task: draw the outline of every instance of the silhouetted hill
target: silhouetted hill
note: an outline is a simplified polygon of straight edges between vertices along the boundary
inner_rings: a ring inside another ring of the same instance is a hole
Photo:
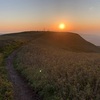
[[[96,46],[99,47],[100,49],[100,46]]]
[[[21,43],[25,43],[30,42],[34,40],[38,41],[38,42],[42,43],[56,47],[64,49],[71,51],[80,52],[100,52],[100,48],[89,42],[84,39],[79,35],[75,33],[67,32],[51,32],[35,31],[32,31],[28,32],[22,32],[14,34],[10,34],[2,35],[0,37],[0,48],[1,48],[6,45],[12,44],[13,46],[14,42]]]
[[[79,34],[68,32],[61,32],[63,33],[59,32],[52,32],[51,34],[51,32],[46,34],[44,35],[46,36],[42,37],[44,42],[45,42],[58,47],[61,48],[71,51],[80,52],[100,52],[100,48],[99,48],[93,44],[89,42],[82,38]]]
[[[11,45],[15,45],[16,43],[16,45],[23,44],[27,43],[41,36],[42,34],[41,33],[43,32],[38,32],[34,31],[36,32],[32,31],[27,31],[29,32],[21,32],[17,33],[5,34],[0,36],[0,51],[3,51],[3,47],[4,48],[7,46]]]

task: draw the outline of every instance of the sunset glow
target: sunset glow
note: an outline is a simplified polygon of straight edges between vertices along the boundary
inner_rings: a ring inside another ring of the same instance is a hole
[[[100,9],[100,5],[99,7],[100,2],[97,0],[86,0],[88,1],[82,0],[77,0],[77,2],[76,4],[74,0],[42,0],[44,1],[38,0],[20,0],[14,1],[16,0],[10,0],[10,3],[9,0],[0,0],[0,8],[1,6],[0,14],[1,12],[0,21],[0,32],[4,32],[6,31],[10,32],[30,30],[44,30],[42,29],[53,31],[58,31],[60,30],[77,32],[79,31],[82,33],[86,33],[84,32],[91,33],[91,31],[96,31],[100,32],[100,27],[99,29],[100,23],[100,17],[99,19],[100,13],[99,14]],[[60,23],[61,22],[63,23]]]
[[[62,22],[59,26],[60,29],[63,30],[65,29],[65,24],[63,23]]]
[[[99,36],[100,38],[100,11],[100,0],[60,0],[20,0],[0,0],[0,33],[14,32],[21,31],[25,31],[29,30],[34,31],[34,30],[39,31],[43,30],[56,31],[68,31],[75,32],[80,34],[95,35],[95,34]]]

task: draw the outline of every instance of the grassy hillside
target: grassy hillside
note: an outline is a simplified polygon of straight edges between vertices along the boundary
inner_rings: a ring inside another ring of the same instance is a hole
[[[91,54],[83,53],[77,53],[71,52],[69,51],[82,52],[99,52],[99,48],[94,45],[86,41],[81,37],[78,34],[72,33],[42,32],[21,32],[21,33],[2,35],[0,37],[0,100],[10,100],[14,97],[13,96],[12,86],[8,79],[7,73],[5,68],[5,64],[4,62],[7,56],[11,53],[18,48],[22,47],[21,51],[19,53],[15,62],[16,62],[16,66],[19,71],[29,80],[30,85],[36,89],[44,99],[45,100],[47,100],[47,96],[49,100],[65,100],[65,98],[68,98],[69,100],[73,98],[77,99],[77,98],[81,99],[81,95],[84,100],[84,98],[88,100],[88,98],[92,98],[96,100],[99,100],[100,96],[98,93],[100,92],[99,87],[100,81],[99,77],[100,73],[100,64],[99,62],[100,54],[96,54],[90,53]]]
[[[0,53],[0,100],[13,100],[13,94],[12,85],[8,80],[8,78],[6,70],[4,63],[4,59],[3,54]]]
[[[67,50],[77,52],[100,52],[100,48],[99,48],[93,44],[89,42],[84,39],[79,35],[75,33],[65,32],[60,33],[62,32],[53,32],[51,33],[52,32],[45,34],[43,38],[42,36],[42,41],[45,40],[43,41],[47,43],[48,41],[49,44],[53,44],[53,45]]]
[[[100,49],[100,46],[98,46],[99,47]]]
[[[36,34],[36,37],[35,34],[32,34],[32,36],[30,31],[30,33],[28,32],[23,32],[19,34],[12,34],[4,35],[0,36],[0,100],[13,100],[13,89],[12,85],[9,80],[8,78],[7,71],[5,67],[5,60],[8,55],[21,46],[28,43],[30,41],[34,39],[35,38],[35,40],[38,36],[38,34]]]
[[[67,50],[52,46],[42,41],[40,43],[40,39],[38,39],[34,41],[23,47],[19,53],[18,53],[16,58],[15,61],[16,68],[25,76],[29,82],[30,85],[38,91],[43,100],[99,100],[100,98],[100,54],[98,53],[78,53],[67,51]]]
[[[75,33],[65,32],[44,32],[40,31],[42,32],[36,31],[31,31],[29,32],[24,32],[13,34],[4,35],[0,36],[0,51],[4,51],[3,48],[5,48],[6,45],[12,44],[14,46],[21,45],[31,41],[38,38],[40,39],[40,42],[49,43],[50,46],[50,44],[58,47],[61,48],[71,51],[80,52],[100,52],[100,48],[87,41],[84,39],[79,35]]]

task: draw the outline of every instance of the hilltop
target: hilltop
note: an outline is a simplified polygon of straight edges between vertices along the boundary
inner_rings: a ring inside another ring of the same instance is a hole
[[[91,43],[87,41],[78,34],[77,33],[65,32],[51,32],[35,31],[31,31],[27,32],[22,32],[14,34],[8,34],[0,36],[0,48],[2,48],[2,46],[9,45],[10,42],[10,44],[17,43],[26,43],[30,41],[35,40],[41,43],[42,41],[45,44],[54,46],[55,47],[61,48],[69,51],[80,52],[100,52],[100,48]],[[3,41],[7,40],[6,41],[6,42]]]
[[[77,33],[65,32],[60,33],[62,32],[51,32],[53,33],[49,33],[45,34],[45,36],[41,38],[47,43],[49,43],[60,48],[71,51],[78,52],[100,52],[100,48],[99,48],[95,45],[87,41],[78,34]]]

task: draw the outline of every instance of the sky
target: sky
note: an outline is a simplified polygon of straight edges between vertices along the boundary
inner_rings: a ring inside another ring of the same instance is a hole
[[[65,23],[66,27],[64,31],[68,31],[75,32],[79,33],[88,40],[89,40],[97,45],[100,45],[100,23],[100,0],[0,0],[0,33],[5,33],[21,31],[34,30],[42,30],[59,31],[59,29],[58,27],[60,23]]]

